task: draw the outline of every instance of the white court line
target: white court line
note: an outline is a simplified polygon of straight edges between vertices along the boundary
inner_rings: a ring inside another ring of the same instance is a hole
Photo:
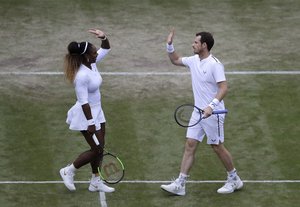
[[[99,192],[99,200],[101,207],[107,207],[106,197],[104,192]]]
[[[63,183],[63,181],[0,181],[0,184],[58,184]],[[168,183],[172,182],[170,180],[166,181],[160,180],[126,180],[119,182],[122,184],[159,184]],[[243,180],[244,183],[300,183],[300,180]],[[192,183],[196,184],[201,183],[223,183],[226,181],[224,180],[190,180],[186,182],[188,183]],[[74,183],[88,183],[91,181],[74,181]]]
[[[0,181],[0,184],[58,184],[58,183],[62,185],[63,181]],[[273,184],[280,183],[300,183],[300,180],[243,180],[244,183],[275,183]],[[132,184],[158,184],[169,183],[172,181],[168,181],[148,180],[124,180],[126,181],[122,181],[119,183]],[[189,180],[191,181],[187,181],[187,183],[193,183],[197,184],[202,183],[223,183],[226,181],[222,180],[201,180],[203,181]],[[101,207],[108,207],[106,200],[106,197],[104,192],[99,192],[99,202]],[[74,181],[74,183],[88,183],[91,181]]]
[[[151,71],[153,72],[101,72],[102,75],[113,76],[183,76],[191,74],[188,72],[157,72]],[[225,74],[234,75],[299,75],[300,71],[299,70],[293,71],[286,71],[282,70],[278,71],[272,70],[265,70],[263,71],[229,71],[225,72]],[[65,73],[61,72],[57,72],[45,71],[38,72],[22,71],[24,72],[19,71],[5,72],[1,71],[3,72],[0,72],[0,75],[50,75],[48,76],[57,75],[62,75]]]

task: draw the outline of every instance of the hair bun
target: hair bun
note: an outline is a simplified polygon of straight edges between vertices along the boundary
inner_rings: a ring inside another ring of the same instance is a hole
[[[68,47],[69,54],[73,55],[77,54],[75,55],[82,55],[82,54],[86,53],[87,49],[89,45],[89,43],[87,42],[83,42],[79,43],[74,41],[70,43]]]
[[[81,54],[84,48],[82,50],[82,43],[79,43],[74,41],[72,42],[68,45],[68,50],[71,55],[73,54],[74,56],[74,54],[79,55]]]

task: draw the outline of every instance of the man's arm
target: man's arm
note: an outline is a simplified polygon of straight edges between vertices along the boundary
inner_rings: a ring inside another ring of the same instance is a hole
[[[223,82],[219,82],[218,85],[218,92],[215,98],[219,100],[220,101],[222,101],[225,96],[226,96],[228,89],[227,82],[225,81],[221,81]]]
[[[221,102],[226,95],[228,90],[227,82],[225,81],[220,82],[216,83],[218,84],[218,91],[214,99],[204,110],[204,117],[209,117],[211,115],[214,108],[216,106]]]
[[[179,66],[185,66],[182,62],[181,57],[176,53],[173,45],[174,29],[175,28],[171,29],[170,33],[167,38],[167,49],[168,55],[172,64]]]

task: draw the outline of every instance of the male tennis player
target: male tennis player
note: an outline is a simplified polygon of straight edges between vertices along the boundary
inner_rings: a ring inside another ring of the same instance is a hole
[[[186,137],[187,137],[179,176],[175,181],[168,185],[161,185],[162,189],[173,194],[180,195],[185,195],[185,184],[190,170],[193,164],[198,143],[203,141],[205,135],[207,139],[207,142],[212,148],[224,165],[228,175],[225,185],[217,190],[218,193],[226,194],[242,188],[243,184],[234,167],[232,158],[230,152],[224,147],[224,130],[223,126],[225,115],[212,115],[212,110],[221,110],[225,109],[223,99],[227,92],[227,84],[224,72],[224,67],[221,62],[210,53],[210,51],[214,44],[214,38],[210,33],[206,32],[197,33],[192,47],[194,51],[194,55],[189,57],[181,57],[176,53],[173,45],[174,29],[172,29],[167,39],[167,50],[169,58],[174,65],[188,67],[191,73],[192,84],[195,106],[204,110],[204,119],[196,125],[187,129]]]

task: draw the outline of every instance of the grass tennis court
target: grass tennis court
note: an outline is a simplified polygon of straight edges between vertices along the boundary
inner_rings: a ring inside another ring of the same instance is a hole
[[[61,72],[63,55],[66,51],[65,47],[72,40],[86,40],[96,43],[84,30],[98,25],[109,34],[112,47],[111,54],[99,65],[99,69],[106,72],[187,72],[184,68],[172,66],[168,60],[164,45],[169,26],[174,25],[177,31],[174,42],[175,47],[182,54],[191,55],[191,44],[195,34],[200,28],[214,32],[216,43],[212,51],[224,64],[227,71],[294,71],[296,74],[227,74],[229,89],[225,102],[229,112],[225,125],[225,144],[232,153],[237,168],[242,179],[250,181],[279,180],[299,181],[300,166],[299,159],[300,110],[298,106],[300,101],[299,73],[300,67],[299,60],[298,24],[300,16],[298,10],[300,3],[296,1],[214,1],[154,1],[117,0],[107,1],[60,1],[18,0],[0,1],[1,28],[0,85],[0,201],[1,207],[24,206],[100,206],[99,193],[88,193],[89,166],[83,167],[76,175],[75,180],[84,182],[76,184],[77,192],[69,193],[62,183],[50,183],[61,180],[57,171],[88,147],[79,134],[69,130],[65,122],[66,112],[75,100],[74,88],[66,82],[62,75],[29,75],[3,74],[3,72]],[[125,181],[167,181],[177,176],[183,149],[185,130],[177,126],[173,118],[174,109],[180,104],[193,101],[189,75],[108,75],[103,75],[102,96],[107,122],[107,146],[121,157],[126,167]],[[170,196],[160,190],[160,183],[138,183],[127,182],[116,185],[116,193],[106,195],[107,206],[150,207],[157,206],[225,206],[287,206],[296,207],[300,201],[300,182],[269,183],[257,182],[246,182],[244,189],[230,195],[220,195],[215,192],[223,183],[188,183],[186,197]],[[195,164],[191,172],[190,181],[222,181],[226,177],[223,167],[208,145],[202,144],[198,150]],[[44,183],[10,183],[14,181],[47,181]]]

